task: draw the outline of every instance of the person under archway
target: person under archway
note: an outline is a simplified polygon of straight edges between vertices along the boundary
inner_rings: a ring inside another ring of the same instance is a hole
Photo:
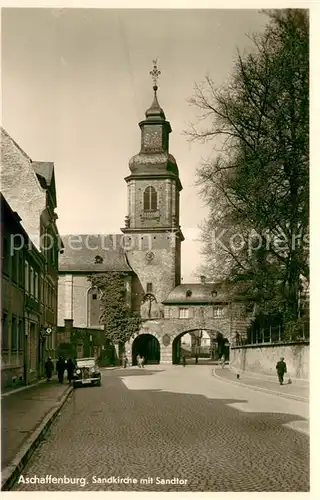
[[[223,353],[220,359],[220,365],[222,369],[224,368],[225,364],[225,356]]]

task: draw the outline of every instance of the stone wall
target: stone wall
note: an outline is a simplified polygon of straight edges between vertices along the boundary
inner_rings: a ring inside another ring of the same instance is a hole
[[[202,329],[205,330],[212,330],[221,332],[226,338],[230,339],[231,334],[230,329],[230,319],[225,318],[221,319],[203,318],[193,317],[195,318],[183,319],[164,319],[148,320],[143,323],[139,335],[150,334],[154,336],[159,341],[160,347],[160,363],[172,363],[172,346],[175,339],[181,335],[189,331]],[[130,365],[131,364],[132,358],[132,346],[135,339],[131,339],[126,344],[125,348]],[[168,344],[163,340],[165,335],[169,337],[170,340]]]
[[[161,302],[165,300],[171,290],[175,288],[176,266],[176,252],[175,243],[168,233],[158,233],[154,234],[143,235],[146,240],[145,244],[141,249],[137,248],[126,252],[129,263],[139,279],[142,288],[146,293],[147,283],[152,283],[152,289],[161,310],[162,307]]]
[[[145,228],[149,227],[156,228],[171,225],[172,216],[177,217],[176,210],[177,205],[175,181],[171,179],[138,179],[140,180],[131,181],[128,186],[130,227],[135,228]],[[158,214],[157,218],[153,218],[149,219],[144,216],[144,195],[145,189],[150,186],[154,187],[157,193],[157,200]]]
[[[230,367],[241,372],[245,371],[268,375],[276,375],[275,366],[280,357],[284,357],[287,367],[289,376],[293,378],[309,380],[309,343],[301,343],[275,344],[259,344],[246,346],[232,347],[230,350]]]

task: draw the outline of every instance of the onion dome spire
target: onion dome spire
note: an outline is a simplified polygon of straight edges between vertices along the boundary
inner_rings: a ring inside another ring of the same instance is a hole
[[[151,107],[147,110],[145,114],[147,119],[157,119],[166,120],[165,115],[163,110],[160,106],[157,98],[157,94],[158,86],[157,84],[158,78],[161,73],[158,68],[157,65],[157,61],[159,60],[155,59],[157,60],[153,60],[153,68],[150,72],[153,82],[154,98]]]

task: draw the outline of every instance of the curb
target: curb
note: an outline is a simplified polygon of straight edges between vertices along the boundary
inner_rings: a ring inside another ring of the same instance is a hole
[[[255,372],[249,371],[245,371],[238,369],[237,369],[231,365],[229,367],[230,371],[236,374],[239,373],[248,378],[250,378],[258,380],[265,380],[278,383],[278,379],[277,376],[276,376],[265,374],[262,375]],[[298,386],[302,387],[309,386],[310,381],[307,379],[302,379],[294,377],[290,377],[293,382]],[[287,373],[287,377],[291,375]]]
[[[58,414],[66,401],[73,390],[72,386],[66,389],[62,394],[60,398],[49,413],[45,417],[37,428],[26,441],[13,460],[1,473],[2,484],[1,485],[1,491],[9,491],[15,483],[18,476],[26,465],[39,443]]]
[[[300,396],[296,396],[291,394],[287,394],[279,391],[273,391],[269,389],[263,388],[264,387],[253,386],[239,382],[234,381],[223,378],[216,374],[216,370],[215,368],[211,371],[213,372],[215,377],[220,380],[231,384],[244,387],[250,390],[267,393],[279,396],[284,398],[296,400],[302,402],[309,403],[309,398],[305,398]]]
[[[10,395],[15,394],[24,390],[31,389],[29,388],[35,387],[45,382],[47,380],[44,378],[40,380],[38,380],[38,381],[28,385],[22,386],[18,388],[12,389],[8,391],[4,392],[1,392],[1,398],[3,398]]]

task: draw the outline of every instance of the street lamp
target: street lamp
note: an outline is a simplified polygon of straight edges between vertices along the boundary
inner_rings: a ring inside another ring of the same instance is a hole
[[[40,357],[38,358],[39,360],[40,367],[39,367],[41,371],[40,374],[42,375],[44,359],[44,347],[46,338],[50,337],[52,335],[53,331],[54,330],[50,327],[46,327],[48,328],[41,328],[40,330],[40,334],[39,334],[41,342],[40,346]]]

